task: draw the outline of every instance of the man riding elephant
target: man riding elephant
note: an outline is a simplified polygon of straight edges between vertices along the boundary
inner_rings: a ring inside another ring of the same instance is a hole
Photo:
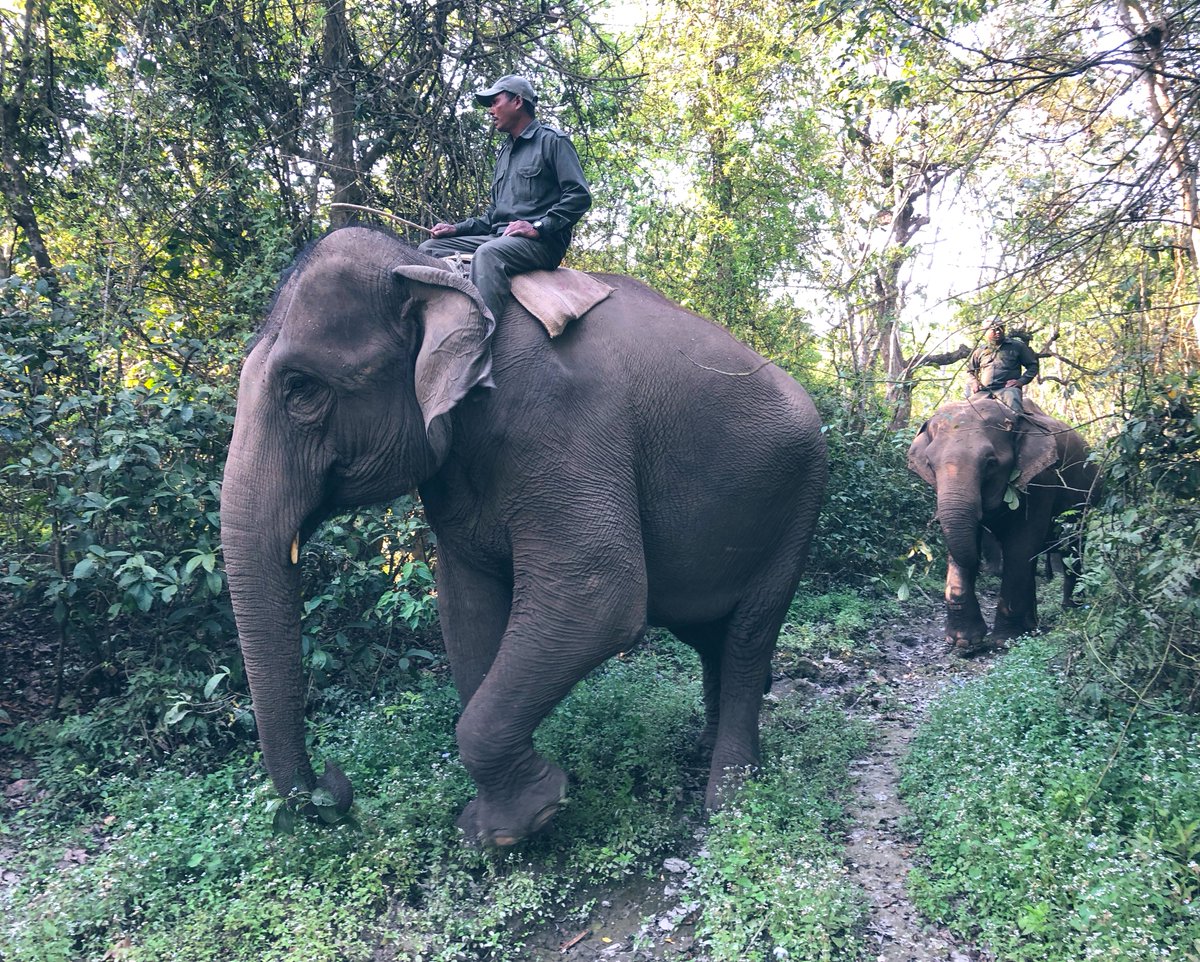
[[[1022,389],[1037,377],[1040,367],[1038,357],[1023,340],[1007,337],[1004,322],[998,319],[988,322],[984,329],[986,343],[973,352],[967,364],[968,380],[967,398],[994,397],[1019,414],[1023,413]]]
[[[559,266],[571,241],[573,228],[591,205],[591,195],[577,154],[567,135],[538,121],[535,116],[536,96],[528,80],[509,74],[475,96],[476,101],[487,109],[497,131],[509,135],[497,158],[488,208],[480,215],[455,224],[439,223],[432,228],[432,238],[420,245],[419,251],[432,256],[471,255],[470,278],[496,320],[501,319],[510,295],[512,275]]]

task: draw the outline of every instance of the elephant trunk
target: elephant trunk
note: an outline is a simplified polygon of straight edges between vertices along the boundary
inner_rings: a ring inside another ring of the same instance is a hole
[[[979,644],[988,632],[978,602],[975,588],[980,562],[982,499],[978,487],[968,488],[967,492],[947,491],[940,484],[938,499],[938,516],[949,554],[945,591],[947,611],[945,635],[948,643],[967,650]]]
[[[937,516],[952,563],[975,578],[980,562],[980,542],[982,511],[982,500],[979,490],[964,495],[953,493],[946,494],[939,492]]]
[[[288,483],[260,467],[272,460],[246,448],[236,432],[224,476],[221,513],[223,549],[231,599],[253,704],[264,761],[275,788],[285,799],[297,791],[308,793],[320,787],[328,791],[338,812],[349,810],[354,791],[345,775],[331,763],[319,778],[314,774],[305,745],[304,720],[304,685],[300,640],[300,576],[296,556],[300,523],[306,513],[302,503],[313,499],[285,494]]]

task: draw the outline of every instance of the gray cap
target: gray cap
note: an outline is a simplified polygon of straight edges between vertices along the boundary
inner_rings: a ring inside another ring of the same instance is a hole
[[[506,75],[495,82],[491,87],[475,94],[476,101],[484,106],[488,106],[493,98],[501,92],[506,92],[520,97],[529,103],[536,104],[537,98],[532,86],[526,79],[515,75]]]

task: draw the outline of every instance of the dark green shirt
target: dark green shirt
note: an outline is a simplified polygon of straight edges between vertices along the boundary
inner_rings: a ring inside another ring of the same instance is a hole
[[[1002,389],[1009,380],[1017,380],[1022,386],[1031,382],[1037,375],[1040,367],[1038,358],[1026,343],[1019,339],[1005,337],[997,347],[986,345],[975,350],[969,359],[967,367],[968,374],[976,378],[982,388]]]
[[[539,232],[540,239],[565,250],[570,241],[573,227],[591,206],[591,195],[577,154],[568,136],[533,119],[517,138],[508,138],[498,154],[488,207],[481,216],[468,219],[455,225],[457,235],[501,234],[508,224],[515,221],[542,222]]]

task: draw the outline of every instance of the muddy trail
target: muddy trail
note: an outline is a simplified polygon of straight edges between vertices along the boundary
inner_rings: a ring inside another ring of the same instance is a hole
[[[918,842],[904,830],[907,809],[899,797],[900,763],[917,728],[939,695],[988,671],[995,654],[966,659],[950,656],[942,639],[942,612],[932,602],[906,604],[903,618],[875,625],[869,632],[868,654],[846,659],[828,657],[804,663],[802,676],[776,679],[767,699],[822,698],[840,701],[849,715],[870,723],[876,735],[868,755],[852,763],[853,796],[848,807],[850,824],[845,841],[845,859],[852,881],[862,889],[870,907],[863,962],[991,962],[985,949],[964,943],[922,918],[904,888]],[[688,876],[695,851],[684,851],[665,859],[657,878],[597,895],[596,907],[585,927],[573,922],[548,927],[528,944],[530,962],[607,960],[614,962],[683,959],[703,961],[704,957],[691,932],[700,907],[689,902]]]

